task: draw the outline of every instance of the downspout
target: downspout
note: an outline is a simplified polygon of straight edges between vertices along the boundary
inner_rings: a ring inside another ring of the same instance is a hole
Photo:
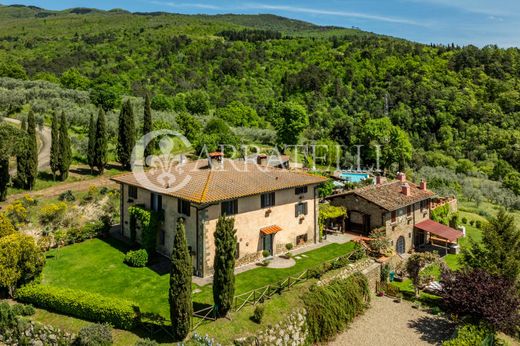
[[[314,205],[314,243],[318,243],[316,242],[320,241],[319,236],[319,230],[318,219],[319,217],[317,209],[318,209],[317,198],[317,193],[318,187],[316,186],[314,186],[314,199],[313,197]]]
[[[120,184],[120,230],[121,236],[125,237],[124,236],[124,195],[124,191],[123,184]]]

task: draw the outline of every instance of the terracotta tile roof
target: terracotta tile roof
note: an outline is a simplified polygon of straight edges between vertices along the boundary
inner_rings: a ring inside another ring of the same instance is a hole
[[[463,236],[463,233],[452,228],[432,220],[426,220],[416,224],[415,227],[421,230],[434,234],[451,242],[455,241],[459,238]]]
[[[166,181],[164,172],[158,169],[147,170],[139,180],[133,173],[128,173],[117,176],[111,179],[121,184],[126,184],[139,187],[162,194],[172,196],[201,204],[227,200],[285,189],[317,184],[326,181],[325,177],[310,174],[303,172],[256,165],[256,164],[249,162],[224,159],[221,163],[214,163],[214,168],[210,168],[207,160],[200,160],[187,163],[181,166],[173,166],[167,172],[170,178]],[[149,182],[144,184],[142,177]],[[164,182],[172,182],[169,186]]]
[[[260,229],[260,232],[263,234],[267,235],[276,233],[282,230],[282,229],[280,226],[276,225],[270,225],[272,226],[265,227]]]
[[[436,194],[429,190],[421,190],[419,186],[410,182],[406,182],[410,188],[409,196],[402,193],[402,188],[403,182],[397,181],[390,182],[377,185],[372,185],[346,192],[330,196],[327,198],[332,199],[339,196],[352,195],[356,195],[361,197],[372,203],[373,203],[388,211],[396,210],[401,208],[435,196]]]

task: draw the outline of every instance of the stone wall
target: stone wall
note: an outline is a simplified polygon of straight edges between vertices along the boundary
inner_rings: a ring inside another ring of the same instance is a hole
[[[0,335],[0,345],[21,345],[40,346],[47,345],[51,346],[66,345],[72,345],[75,339],[75,335],[66,333],[57,328],[29,320],[22,317],[17,317],[17,323],[15,328],[4,330]]]
[[[261,345],[288,346],[294,346],[305,345],[308,333],[307,329],[306,314],[305,309],[301,309],[294,311],[284,320],[260,332],[255,336],[246,337],[235,340],[235,345],[242,346],[257,346]]]
[[[316,283],[320,286],[322,285],[326,285],[335,280],[344,279],[356,272],[361,272],[373,264],[375,263],[371,258],[367,258],[362,260],[355,263],[349,264],[344,268],[330,276],[327,276],[321,280]]]

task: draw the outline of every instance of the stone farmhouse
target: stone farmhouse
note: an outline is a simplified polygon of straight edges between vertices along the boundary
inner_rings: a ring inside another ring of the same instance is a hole
[[[319,239],[318,216],[318,196],[317,187],[325,178],[298,171],[283,169],[250,161],[224,159],[221,153],[211,153],[209,160],[198,160],[184,164],[182,170],[170,169],[174,182],[188,182],[177,188],[163,187],[160,176],[160,170],[151,169],[145,173],[146,179],[154,184],[144,184],[132,172],[112,178],[120,184],[121,232],[124,237],[129,238],[133,227],[136,233],[136,241],[140,241],[140,232],[135,220],[128,211],[129,206],[138,205],[150,210],[163,211],[164,218],[160,224],[157,239],[157,251],[167,257],[171,254],[176,226],[177,222],[185,222],[187,241],[192,256],[194,274],[201,277],[212,275],[215,250],[213,238],[218,218],[223,215],[234,217],[237,241],[237,266],[261,259],[263,250],[273,255],[284,252],[286,244],[290,243],[296,246],[315,242]]]
[[[418,185],[408,181],[404,173],[399,173],[395,181],[384,182],[382,177],[376,177],[376,184],[346,192],[333,195],[328,197],[329,201],[333,205],[346,207],[348,215],[344,229],[367,237],[373,229],[384,229],[387,237],[391,240],[397,254],[402,254],[434,241],[444,243],[445,246],[456,243],[458,238],[464,236],[461,232],[429,219],[433,204],[432,200],[437,197],[435,193],[427,189],[427,184],[424,180]]]

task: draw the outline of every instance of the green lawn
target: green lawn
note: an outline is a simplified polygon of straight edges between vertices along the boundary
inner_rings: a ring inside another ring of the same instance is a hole
[[[43,272],[43,284],[79,289],[94,292],[109,296],[116,296],[130,300],[138,304],[143,311],[158,313],[166,317],[169,313],[168,298],[169,273],[160,274],[149,268],[132,268],[123,263],[124,254],[127,249],[126,245],[113,239],[105,240],[93,239],[88,241],[49,251],[47,262]],[[331,244],[315,250],[307,252],[293,267],[284,269],[276,269],[261,267],[239,274],[236,278],[236,294],[243,293],[284,279],[290,275],[296,274],[330,259],[346,254],[354,247],[354,242],[344,244]],[[211,284],[198,288],[202,291],[193,295],[194,302],[205,304],[212,304],[212,295]]]

